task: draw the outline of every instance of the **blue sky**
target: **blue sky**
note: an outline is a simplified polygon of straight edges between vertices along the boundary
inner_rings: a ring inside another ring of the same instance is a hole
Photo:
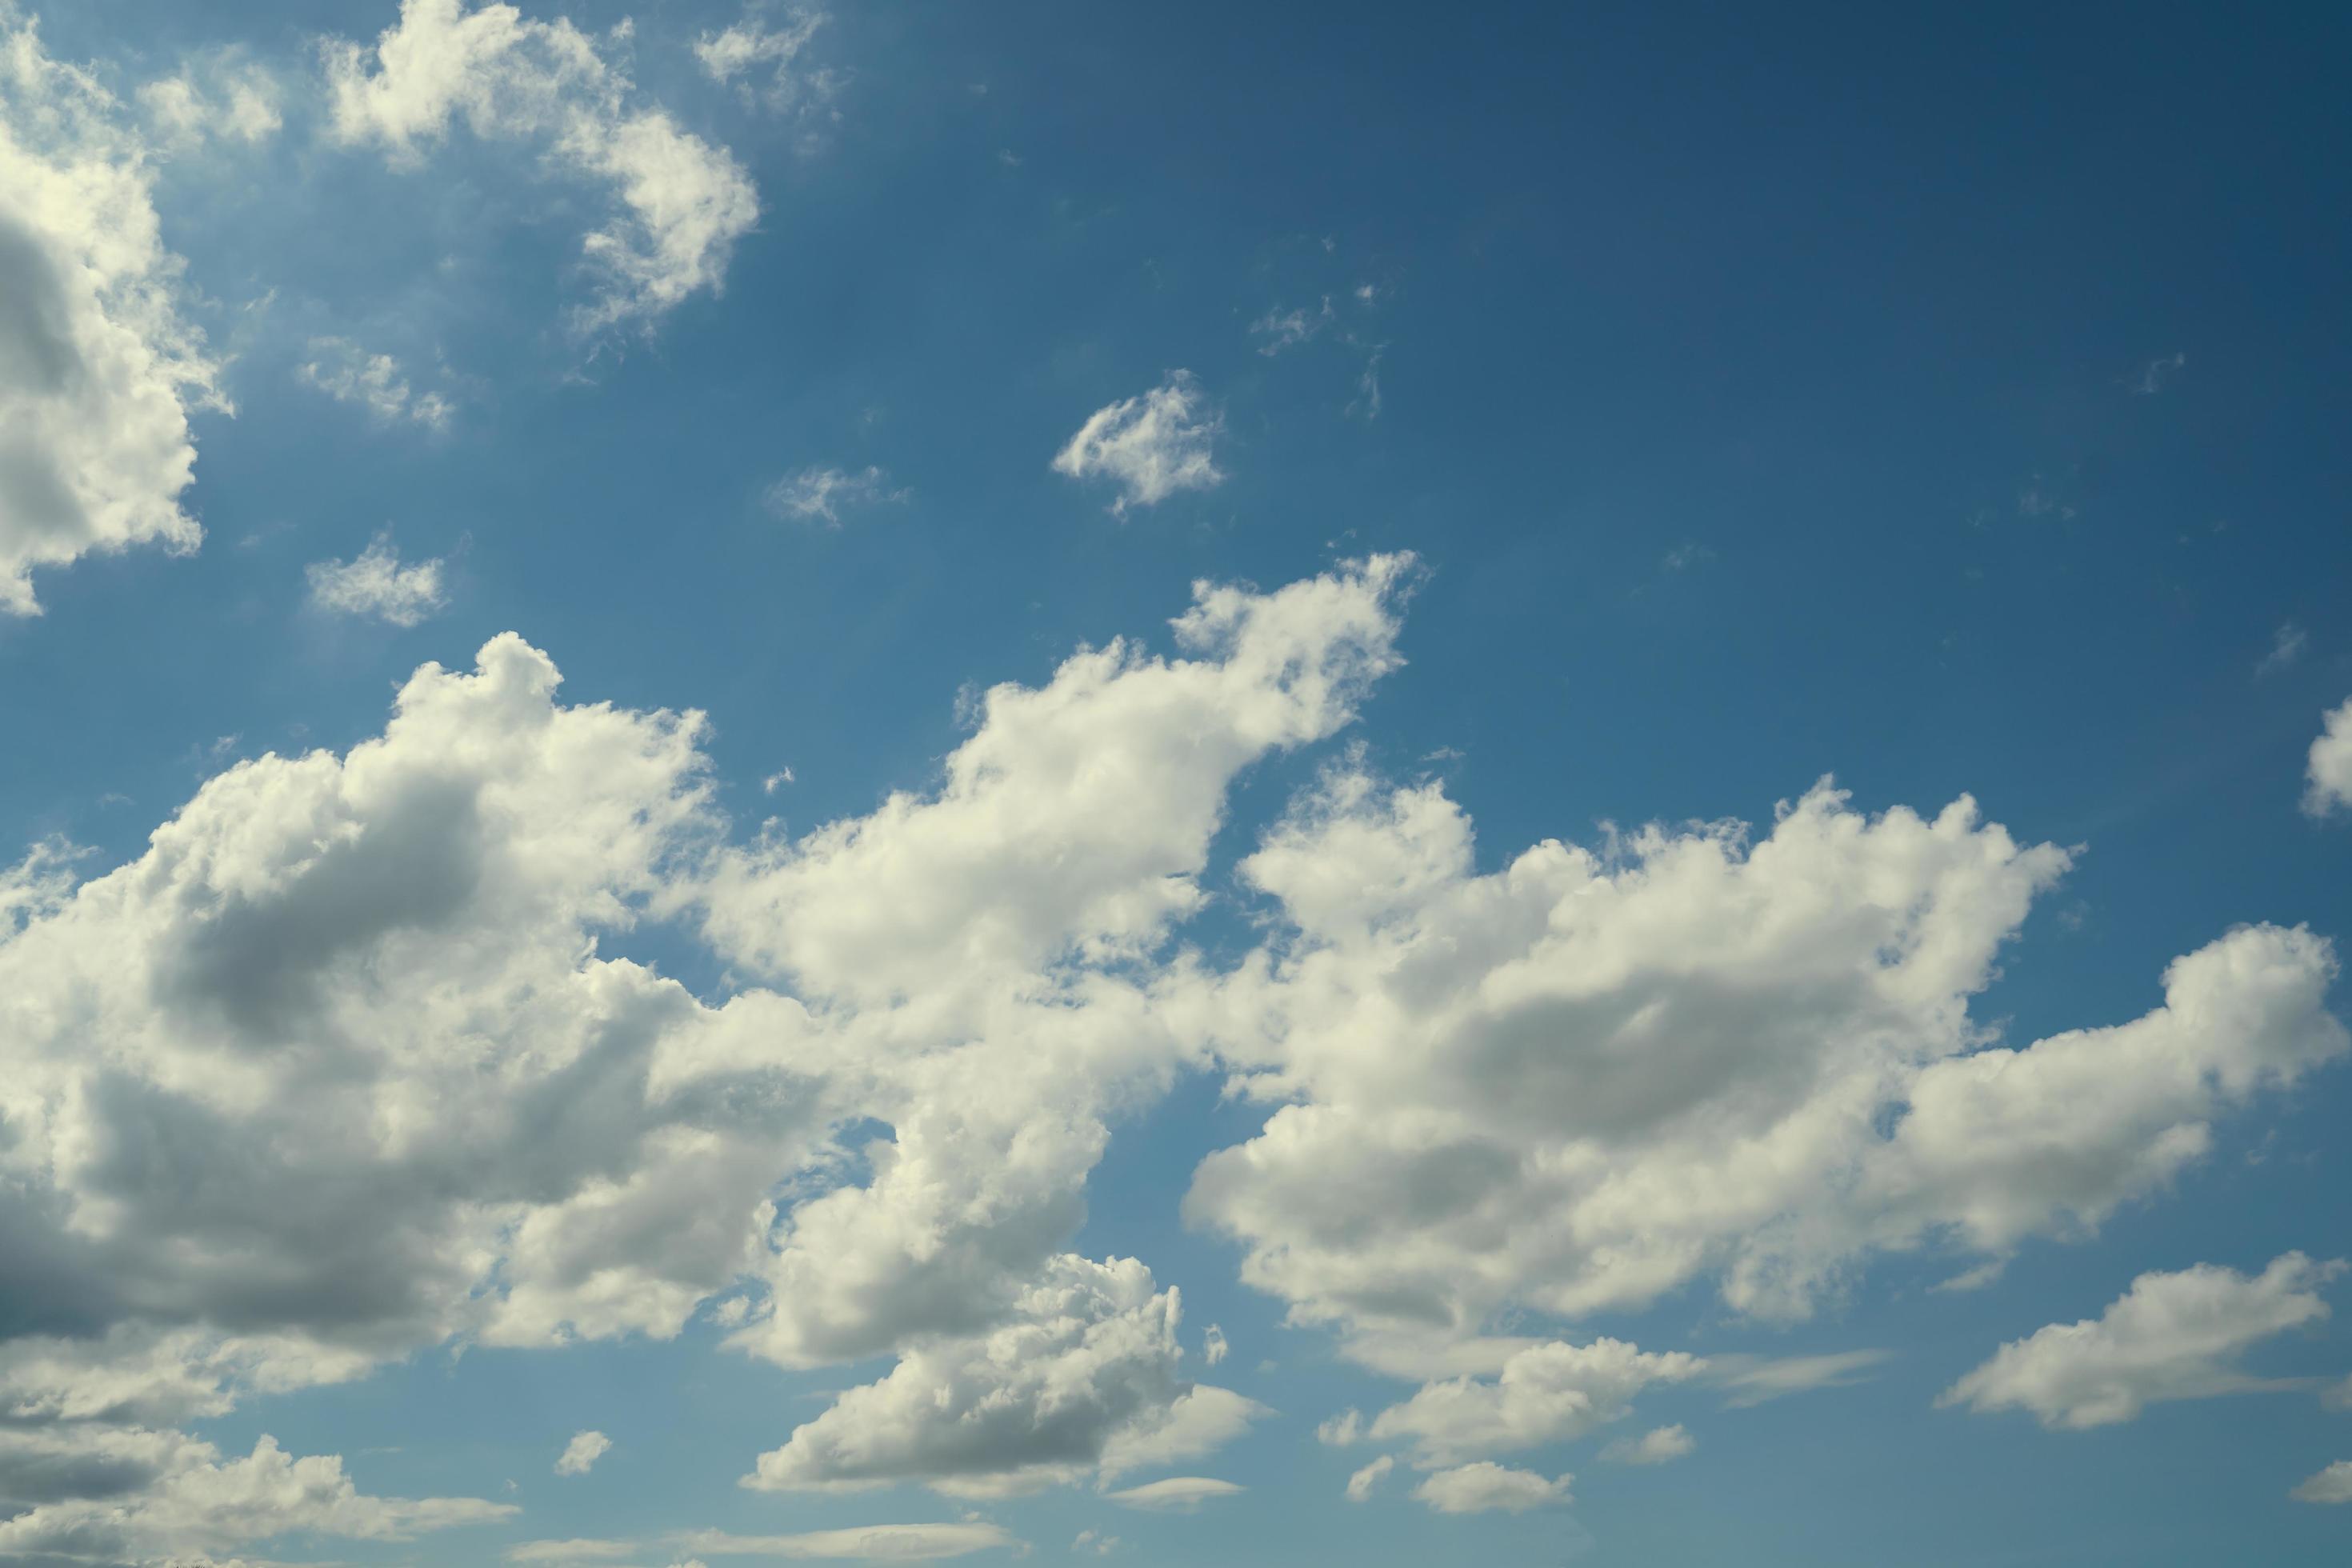
[[[2352,931],[2352,560],[2345,18],[2316,7],[1486,9],[871,5],[0,5],[0,1560],[35,1564],[637,1564],[825,1560],[1841,1564],[2339,1563],[2352,1528],[2352,1161],[2340,944]]]

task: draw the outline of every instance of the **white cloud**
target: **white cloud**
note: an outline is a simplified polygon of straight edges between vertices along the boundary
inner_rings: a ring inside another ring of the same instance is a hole
[[[2143,1273],[2098,1319],[2046,1326],[2026,1339],[2004,1343],[1992,1358],[1960,1379],[1938,1401],[1979,1412],[2027,1409],[2046,1427],[2080,1429],[2133,1420],[2147,1405],[2284,1386],[2248,1375],[2238,1363],[2244,1351],[2263,1339],[2325,1319],[2330,1311],[2316,1291],[2343,1270],[2341,1262],[2315,1263],[2298,1253],[2287,1253],[2252,1279],[2225,1268],[2201,1264],[2175,1273]]]
[[[611,1440],[600,1431],[583,1430],[572,1436],[555,1463],[554,1473],[560,1476],[576,1476],[587,1474],[597,1460],[612,1447]]]
[[[1425,1479],[1412,1495],[1437,1511],[1453,1515],[1498,1510],[1517,1513],[1537,1508],[1569,1502],[1572,1476],[1566,1473],[1549,1480],[1537,1473],[1507,1468],[1487,1461],[1480,1461],[1437,1472]]]
[[[414,166],[458,118],[479,138],[533,142],[546,147],[551,165],[608,189],[617,205],[612,221],[584,236],[583,251],[605,278],[601,295],[577,317],[584,331],[652,320],[698,291],[719,289],[733,246],[758,219],[758,199],[751,180],[730,153],[682,129],[659,107],[639,107],[630,77],[569,20],[532,21],[503,4],[467,10],[464,0],[404,0],[400,23],[382,34],[372,51],[352,42],[331,42],[325,52],[334,135],[346,145],[379,144],[395,163]]]
[[[2343,703],[2325,715],[2323,732],[2309,748],[2306,776],[2307,786],[2303,804],[2305,812],[2315,817],[2352,805],[2352,698],[2347,698]]]
[[[805,97],[829,98],[838,79],[828,70],[795,74],[793,66],[818,30],[830,19],[824,12],[807,7],[788,11],[782,26],[770,27],[753,12],[718,33],[703,32],[692,49],[706,76],[721,85],[740,82],[748,96],[754,91],[750,77],[764,68],[770,79],[756,90],[758,99],[772,109],[783,110]]]
[[[2185,368],[2187,362],[2185,353],[2177,352],[2171,354],[2157,357],[2147,362],[2139,373],[2126,381],[2126,384],[2132,393],[2138,395],[2152,395],[2161,392],[2173,377]]]
[[[1856,1374],[1891,1359],[1891,1352],[1873,1349],[1810,1356],[1783,1358],[1719,1357],[1711,1362],[1712,1381],[1730,1391],[1725,1403],[1730,1408],[1752,1407],[1790,1394],[1828,1387],[1841,1387],[1860,1380]]]
[[[2299,661],[2308,644],[2308,635],[2304,627],[2292,620],[2281,625],[2274,633],[2271,647],[2257,664],[2255,672],[2259,677],[2289,668]]]
[[[1071,1550],[1075,1552],[1108,1555],[1118,1550],[1124,1543],[1119,1537],[1089,1530],[1081,1530],[1072,1542]]]
[[[712,1556],[739,1555],[808,1560],[899,1562],[953,1558],[982,1551],[1020,1548],[1022,1544],[1001,1527],[982,1521],[955,1523],[886,1524],[783,1535],[747,1536],[713,1531],[693,1532],[683,1538],[688,1550]]]
[[[193,552],[203,531],[180,503],[196,458],[187,418],[192,405],[226,409],[201,334],[182,318],[182,261],[164,247],[152,196],[148,149],[127,124],[120,104],[88,73],[48,58],[32,24],[0,4],[0,614],[37,615],[32,571],[150,542]]]
[[[1382,1455],[1353,1472],[1346,1483],[1345,1495],[1349,1501],[1361,1503],[1368,1500],[1380,1482],[1392,1471],[1396,1463],[1392,1456]]]
[[[509,1547],[503,1555],[509,1563],[565,1564],[611,1561],[636,1554],[639,1545],[631,1541],[600,1539],[538,1540]]]
[[[1696,1450],[1696,1442],[1682,1426],[1674,1425],[1653,1429],[1638,1438],[1617,1439],[1602,1449],[1601,1458],[1606,1461],[1640,1466],[1662,1464],[1685,1457]]]
[[[1158,1511],[1192,1511],[1205,1502],[1236,1495],[1247,1489],[1237,1484],[1212,1478],[1176,1477],[1105,1494],[1107,1500],[1132,1509]]]
[[[413,627],[446,606],[442,580],[444,562],[436,557],[403,567],[388,535],[378,535],[362,554],[349,562],[318,562],[306,568],[310,602],[323,610],[380,619],[397,627]]]
[[[1627,1415],[1633,1396],[1653,1383],[1685,1381],[1706,1369],[1704,1360],[1681,1352],[1650,1353],[1615,1339],[1601,1338],[1585,1346],[1556,1342],[1534,1346],[1510,1356],[1493,1383],[1468,1377],[1427,1384],[1409,1400],[1382,1412],[1370,1425],[1372,1440],[1407,1439],[1417,1445],[1416,1463],[1424,1468],[1457,1465],[1475,1458],[1577,1438]]]
[[[368,353],[349,340],[329,336],[310,339],[308,349],[310,357],[296,366],[297,378],[337,401],[362,405],[373,418],[383,423],[412,422],[437,431],[448,428],[456,405],[439,392],[415,393],[396,359],[390,354]]]
[[[2167,969],[2164,1005],[2136,1021],[2003,1049],[1968,1010],[2033,898],[2068,866],[2063,850],[2021,847],[1964,798],[1930,818],[1900,809],[1865,817],[1826,784],[1781,807],[1760,842],[1737,823],[1611,835],[1597,852],[1549,840],[1480,874],[1466,818],[1434,783],[1395,790],[1343,767],[1302,802],[1241,869],[1279,908],[1272,942],[1207,986],[1199,1015],[1242,1094],[1276,1106],[1258,1136],[1202,1163],[1185,1205],[1190,1216],[1244,1243],[1245,1279],[1288,1302],[1294,1321],[1335,1323],[1368,1358],[1388,1339],[1465,1338],[1514,1306],[1570,1316],[1639,1307],[1705,1276],[1739,1312],[1800,1318],[1873,1251],[1937,1244],[1979,1258],[2095,1226],[2118,1205],[2158,1189],[2203,1154],[2212,1117],[2345,1052],[2347,1036],[2324,1003],[2337,965],[2328,942],[2298,927],[2236,930]]]
[[[2295,1500],[2315,1504],[2332,1505],[2352,1503],[2352,1459],[2332,1463],[2294,1488],[2291,1494]]]
[[[1270,357],[1312,339],[1333,321],[1334,314],[1329,297],[1324,296],[1318,310],[1311,312],[1301,307],[1286,310],[1273,309],[1248,328],[1252,335],[1265,338],[1257,351],[1263,355]]]
[[[135,93],[155,139],[166,148],[185,152],[213,142],[253,146],[276,135],[282,126],[280,83],[268,70],[233,53],[218,52],[188,59],[174,75],[143,83]]]
[[[1078,480],[1105,476],[1119,490],[1111,510],[1123,514],[1129,507],[1152,505],[1181,490],[1214,489],[1225,477],[1213,461],[1213,447],[1223,429],[1222,416],[1211,406],[1190,371],[1171,371],[1162,384],[1143,394],[1108,405],[1094,413],[1051,463],[1054,470]]]
[[[804,520],[821,519],[830,526],[839,526],[841,509],[905,501],[910,491],[890,489],[883,469],[871,465],[856,472],[815,465],[777,481],[765,494],[771,510]]]
[[[158,1558],[167,1553],[226,1551],[243,1543],[297,1531],[350,1539],[398,1542],[424,1532],[504,1520],[518,1510],[508,1505],[459,1498],[410,1500],[359,1494],[335,1456],[292,1457],[265,1435],[246,1458],[222,1459],[211,1445],[183,1440],[169,1467],[131,1499],[83,1499],[39,1504],[0,1524],[0,1558],[39,1561],[47,1554],[101,1561],[110,1557]]]
[[[1149,1269],[1129,1258],[1098,1263],[1066,1254],[1015,1303],[1013,1321],[981,1336],[928,1342],[908,1350],[887,1378],[844,1394],[822,1415],[796,1428],[784,1447],[762,1455],[745,1484],[762,1489],[845,1489],[915,1479],[956,1495],[1009,1495],[1120,1464],[1122,1447],[1160,1461],[1206,1450],[1236,1435],[1256,1408],[1224,1390],[1198,1390],[1177,1376],[1177,1293],[1156,1290]],[[1155,1444],[1171,1426],[1184,1429],[1184,1441]],[[1210,1394],[1207,1420],[1186,1400]]]
[[[1214,1366],[1225,1359],[1230,1351],[1230,1346],[1220,1326],[1213,1323],[1206,1327],[1203,1336],[1203,1360],[1205,1364]]]

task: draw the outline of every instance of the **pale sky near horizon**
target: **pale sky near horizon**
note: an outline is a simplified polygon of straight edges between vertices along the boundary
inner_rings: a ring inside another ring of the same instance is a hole
[[[2352,462],[2347,458],[2352,21],[2324,7],[1134,6],[902,3],[0,0],[0,1563],[37,1568],[690,1568],[800,1561],[1618,1565],[2338,1564],[2352,1556]]]

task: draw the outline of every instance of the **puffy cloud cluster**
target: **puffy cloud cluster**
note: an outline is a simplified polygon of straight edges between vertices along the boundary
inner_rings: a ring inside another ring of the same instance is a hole
[[[1170,372],[1162,384],[1145,393],[1110,404],[1093,413],[1053,460],[1052,469],[1076,480],[1103,476],[1118,490],[1111,510],[1122,514],[1130,507],[1154,504],[1181,490],[1214,489],[1226,476],[1215,465],[1213,449],[1223,423],[1190,372],[1181,369]]]
[[[2163,1005],[2131,1022],[2000,1048],[1968,1010],[2034,896],[2067,867],[2064,851],[2020,846],[1964,798],[1930,818],[1900,809],[1865,817],[1826,784],[1783,808],[1760,842],[1737,823],[1612,837],[1598,851],[1547,841],[1486,875],[1474,869],[1469,822],[1435,785],[1391,790],[1341,769],[1268,836],[1242,873],[1277,903],[1283,929],[1202,1006],[1238,1090],[1277,1105],[1259,1135],[1202,1163],[1187,1203],[1192,1216],[1244,1244],[1246,1279],[1288,1301],[1294,1321],[1339,1324],[1369,1360],[1411,1363],[1394,1346],[1455,1343],[1511,1306],[1574,1317],[1640,1306],[1704,1276],[1742,1313],[1799,1318],[1872,1251],[1937,1244],[1997,1259],[2026,1238],[2084,1227],[2169,1180],[2208,1148],[2212,1118],[2346,1050],[2347,1033],[2324,1005],[2336,965],[2329,942],[2302,929],[2238,929],[2168,968]]]
[[[90,74],[48,58],[33,24],[0,2],[0,614],[37,615],[31,572],[91,553],[159,542],[178,552],[195,549],[203,531],[180,503],[195,459],[188,416],[192,406],[226,407],[201,333],[182,316],[182,264],[161,239],[146,148],[121,106]]]
[[[1633,1395],[1652,1384],[1685,1381],[1706,1368],[1703,1360],[1682,1352],[1647,1353],[1624,1342],[1603,1338],[1583,1347],[1559,1342],[1535,1346],[1511,1355],[1492,1382],[1469,1377],[1428,1383],[1409,1400],[1382,1412],[1369,1426],[1372,1440],[1410,1439],[1424,1468],[1456,1465],[1471,1458],[1578,1438],[1628,1414]]]
[[[583,237],[583,252],[606,278],[601,298],[580,313],[586,330],[655,318],[698,290],[720,288],[734,243],[757,221],[759,199],[751,181],[732,155],[683,129],[662,108],[638,107],[630,76],[570,20],[532,21],[507,4],[468,9],[464,0],[404,0],[400,22],[382,34],[372,50],[353,42],[334,43],[326,55],[334,135],[346,145],[380,145],[395,163],[413,164],[460,119],[478,138],[534,142],[546,147],[551,164],[609,189],[617,205],[614,220]]]
[[[305,569],[311,604],[331,612],[379,619],[395,626],[412,627],[446,607],[442,576],[445,563],[436,557],[403,566],[389,536],[380,535],[352,561],[316,563]]]
[[[2098,1319],[2046,1326],[2025,1339],[2011,1342],[1948,1390],[1940,1402],[1984,1412],[2029,1409],[2044,1426],[2079,1429],[2130,1421],[2150,1404],[2284,1386],[2249,1375],[2239,1364],[2242,1352],[2262,1341],[2326,1318],[2330,1310],[2318,1291],[2344,1270],[2342,1262],[2316,1263],[2299,1253],[2285,1254],[2252,1278],[2225,1268],[2201,1264],[2181,1271],[2143,1273]]]
[[[1535,1472],[1501,1466],[1490,1461],[1478,1461],[1433,1473],[1423,1481],[1412,1495],[1440,1513],[1457,1514],[1494,1511],[1522,1512],[1531,1509],[1569,1502],[1572,1475],[1563,1474],[1550,1480]]]
[[[415,392],[397,359],[389,354],[366,353],[351,341],[331,336],[311,339],[308,357],[296,367],[297,378],[338,401],[363,407],[372,418],[382,423],[411,422],[437,431],[448,428],[456,405],[437,391]]]
[[[2309,747],[2304,807],[2307,814],[2318,817],[2352,805],[2352,697],[2325,716],[2323,732]]]

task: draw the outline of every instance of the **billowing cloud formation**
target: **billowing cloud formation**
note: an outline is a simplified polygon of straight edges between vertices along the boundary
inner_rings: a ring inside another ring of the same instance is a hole
[[[1217,986],[1212,1028],[1242,1092],[1280,1104],[1256,1138],[1202,1163],[1187,1203],[1191,1216],[1244,1242],[1247,1279],[1289,1301],[1294,1320],[1341,1324],[1371,1353],[1383,1340],[1445,1342],[1513,1304],[1570,1316],[1638,1306],[1705,1274],[1745,1313],[1801,1317],[1860,1255],[1936,1241],[1996,1258],[2027,1237],[2086,1226],[2173,1177],[2208,1148],[2211,1118],[2347,1049],[2347,1034],[2323,1004],[2336,967],[2330,943],[2301,929],[2242,928],[2168,967],[2163,1005],[2132,1023],[2058,1036],[2021,1050],[1994,1047],[1967,1009],[2033,897],[2067,866],[2062,850],[2021,847],[1964,799],[1928,818],[1900,809],[1865,817],[1826,784],[1783,808],[1760,843],[1737,824],[1612,837],[1599,852],[1547,841],[1488,875],[1474,870],[1468,820],[1434,785],[1391,790],[1342,769],[1268,836],[1242,873],[1277,902],[1286,931]]]
[[[2352,1503],[2352,1459],[2332,1463],[2297,1486],[2291,1494],[2296,1500],[2315,1504],[2335,1505]]]
[[[195,549],[203,531],[180,504],[195,462],[187,409],[199,404],[226,409],[200,333],[181,317],[180,260],[163,245],[144,150],[117,101],[89,74],[48,58],[32,25],[0,0],[0,614],[37,614],[30,573],[90,553],[157,542],[178,552]]]
[[[612,1446],[611,1440],[601,1431],[584,1430],[572,1436],[555,1463],[554,1472],[562,1476],[586,1475],[595,1463]]]
[[[1650,1354],[1621,1341],[1603,1338],[1583,1346],[1557,1342],[1536,1346],[1511,1355],[1493,1383],[1467,1377],[1428,1384],[1408,1401],[1382,1412],[1371,1424],[1369,1436],[1376,1441],[1404,1437],[1414,1442],[1423,1467],[1457,1465],[1470,1458],[1580,1437],[1627,1414],[1633,1396],[1651,1383],[1685,1381],[1705,1368],[1703,1360],[1680,1352]]]
[[[1213,447],[1223,424],[1190,372],[1181,369],[1171,372],[1162,385],[1095,411],[1051,463],[1054,470],[1079,480],[1099,475],[1111,480],[1118,491],[1111,510],[1122,514],[1130,507],[1154,504],[1181,490],[1213,489],[1225,478],[1213,461]]]
[[[1065,1255],[1014,1305],[1014,1321],[983,1335],[925,1342],[908,1352],[887,1377],[844,1394],[824,1415],[796,1429],[783,1447],[763,1454],[747,1484],[764,1489],[839,1489],[920,1479],[950,1494],[997,1495],[1021,1491],[1142,1456],[1163,1461],[1213,1448],[1238,1433],[1255,1412],[1252,1403],[1226,1391],[1186,1384],[1179,1379],[1176,1292],[1155,1291],[1150,1271],[1130,1258],[1101,1263]]]
[[[1439,1471],[1424,1479],[1412,1495],[1438,1512],[1454,1514],[1493,1511],[1522,1512],[1535,1508],[1569,1502],[1572,1475],[1563,1474],[1550,1480],[1535,1472],[1507,1468],[1486,1460]]]
[[[388,535],[378,535],[362,553],[350,562],[316,563],[306,568],[310,601],[320,608],[338,613],[380,619],[397,626],[413,627],[446,606],[442,580],[444,563],[436,557],[403,567]]]
[[[2304,809],[2315,817],[2352,805],[2352,698],[2325,715],[2323,733],[2309,747]]]
[[[2261,1341],[2327,1317],[2329,1309],[2317,1291],[2344,1269],[2341,1262],[2315,1263],[2299,1253],[2287,1253],[2252,1279],[2224,1268],[2203,1264],[2174,1273],[2143,1273],[2098,1319],[2046,1326],[2026,1339],[2011,1342],[1948,1390],[1939,1402],[1985,1412],[2019,1408],[2031,1410],[2043,1426],[2078,1429],[2130,1421],[2149,1404],[2211,1396],[2275,1386],[2245,1373],[2238,1363],[2242,1352]]]
[[[758,219],[758,199],[751,180],[730,154],[680,128],[664,110],[636,106],[632,79],[567,19],[534,22],[506,4],[468,10],[464,0],[404,0],[400,23],[382,35],[372,51],[350,41],[332,44],[326,52],[334,134],[347,145],[380,144],[395,163],[412,164],[460,118],[478,138],[530,141],[546,146],[552,165],[609,188],[617,206],[613,221],[585,236],[583,250],[605,276],[602,296],[580,314],[588,330],[658,316],[698,290],[720,288],[733,245]]]

